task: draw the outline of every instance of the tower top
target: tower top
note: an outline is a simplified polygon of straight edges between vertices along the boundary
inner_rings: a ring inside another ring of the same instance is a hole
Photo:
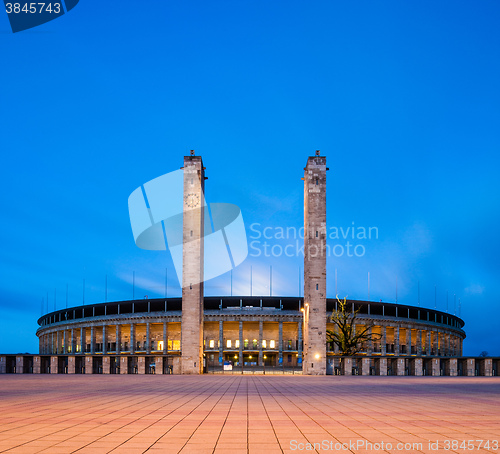
[[[190,156],[195,156],[195,150],[190,150]]]
[[[320,150],[316,150],[315,154],[316,156],[320,156]]]

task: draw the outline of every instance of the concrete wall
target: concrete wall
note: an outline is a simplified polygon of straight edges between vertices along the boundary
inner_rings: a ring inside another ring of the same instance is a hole
[[[116,368],[116,373],[124,374],[135,373],[135,366],[138,374],[147,374],[152,373],[163,374],[165,368],[170,365],[174,374],[182,373],[180,356],[146,355],[128,355],[124,356],[108,355],[85,356],[65,355],[55,355],[42,357],[38,355],[1,355],[0,360],[0,373],[4,374],[8,372],[19,374],[32,373],[36,374],[48,372],[42,369],[43,359],[48,360],[50,374],[66,373],[71,374],[80,373],[80,366],[76,364],[82,360],[85,365],[85,374],[95,374],[100,369],[102,374],[114,374],[112,362],[118,360],[119,372]],[[461,369],[463,376],[484,376],[491,377],[500,364],[500,358],[472,358],[468,357],[450,358],[403,357],[387,356],[371,356],[343,357],[335,355],[329,355],[328,360],[331,364],[330,373],[334,374],[336,370],[345,375],[351,375],[354,367],[359,375],[387,375],[390,369],[392,375],[404,375],[419,376],[423,375],[424,361],[428,376],[457,376]],[[149,365],[155,363],[154,371]],[[256,369],[255,373],[263,372]],[[284,352],[285,359],[288,353]],[[296,367],[295,361],[292,365]]]

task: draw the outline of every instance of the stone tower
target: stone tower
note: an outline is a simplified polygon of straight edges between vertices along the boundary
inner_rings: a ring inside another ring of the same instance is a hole
[[[321,156],[318,149],[315,156],[309,157],[305,168],[304,181],[304,335],[304,345],[303,374],[312,375],[326,375],[326,222],[326,157]]]
[[[204,298],[203,275],[204,253],[204,211],[205,207],[204,188],[204,170],[202,158],[194,155],[194,151],[190,151],[192,155],[184,157],[183,201],[183,258],[182,291],[181,356],[181,374],[198,374],[203,373],[203,302]]]

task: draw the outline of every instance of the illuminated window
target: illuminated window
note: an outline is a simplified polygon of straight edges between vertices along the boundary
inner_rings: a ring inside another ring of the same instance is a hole
[[[214,340],[210,340],[209,343],[209,348],[213,348],[215,347],[215,343]]]
[[[181,344],[180,340],[174,340],[173,343],[173,350],[175,350],[179,351],[181,348]]]
[[[162,341],[158,341],[158,348],[156,349],[160,350],[164,350],[163,349],[164,342]]]
[[[229,338],[226,343],[226,347],[229,348],[231,348],[232,342]]]
[[[244,348],[247,349],[248,347],[248,343],[249,343],[248,339],[245,339],[244,342]]]
[[[237,340],[235,342],[235,348],[239,348],[240,344],[240,342],[241,341]]]
[[[267,348],[267,342],[266,340],[262,340],[262,346],[263,348]]]
[[[275,342],[274,340],[270,340],[270,348],[273,349],[275,348]]]

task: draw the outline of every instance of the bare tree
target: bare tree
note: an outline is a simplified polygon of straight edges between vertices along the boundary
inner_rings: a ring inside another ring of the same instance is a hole
[[[349,356],[357,354],[362,348],[364,343],[368,341],[379,340],[382,335],[375,333],[371,333],[370,330],[374,325],[372,323],[364,324],[363,328],[356,330],[356,320],[360,309],[353,311],[348,310],[346,297],[343,301],[337,297],[337,309],[333,311],[331,318],[332,323],[335,325],[336,330],[327,330],[327,342],[333,345],[338,345],[341,354]]]

